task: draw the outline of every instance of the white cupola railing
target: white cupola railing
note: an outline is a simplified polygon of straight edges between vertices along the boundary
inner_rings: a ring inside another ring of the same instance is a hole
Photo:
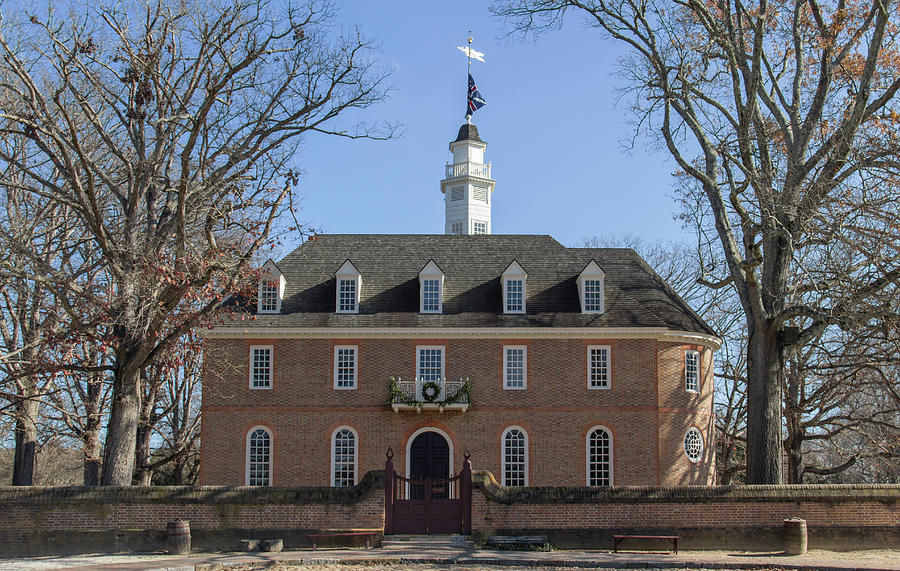
[[[491,162],[486,164],[468,161],[459,163],[449,164],[446,165],[446,178],[454,178],[468,176],[483,178],[488,179],[491,177]]]

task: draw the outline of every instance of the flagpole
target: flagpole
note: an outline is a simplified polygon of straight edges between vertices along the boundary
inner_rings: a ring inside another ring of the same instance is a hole
[[[469,87],[468,83],[471,72],[470,73],[471,59],[471,47],[472,41],[471,30],[468,30],[467,41],[468,42],[467,47],[468,47],[467,54],[467,68],[466,91],[467,97],[468,99]],[[466,117],[467,121],[467,124],[471,124],[471,114],[467,113]]]

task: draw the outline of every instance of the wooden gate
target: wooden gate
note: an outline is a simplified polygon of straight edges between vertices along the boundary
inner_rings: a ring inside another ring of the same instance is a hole
[[[393,451],[389,447],[385,469],[385,535],[398,534],[471,534],[471,470],[470,453],[465,452],[462,470],[455,476],[444,479],[410,479],[395,473],[393,465]]]

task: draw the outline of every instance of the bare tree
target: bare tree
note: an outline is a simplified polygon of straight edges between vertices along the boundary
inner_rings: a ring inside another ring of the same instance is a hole
[[[328,3],[315,0],[281,9],[245,0],[200,0],[174,4],[152,1],[140,8],[112,2],[80,7],[81,13],[61,14],[51,9],[18,26],[4,20],[0,28],[0,136],[23,141],[23,149],[0,149],[0,166],[21,173],[15,183],[23,190],[71,208],[99,253],[109,282],[84,284],[51,269],[39,276],[68,312],[73,329],[110,349],[114,382],[101,481],[102,485],[131,485],[141,401],[141,372],[180,340],[183,334],[221,307],[223,291],[232,291],[248,270],[252,258],[268,241],[270,231],[290,202],[290,189],[298,180],[292,161],[303,133],[315,132],[354,137],[390,137],[390,130],[372,131],[362,124],[347,130],[335,121],[351,110],[369,107],[385,96],[385,75],[374,68],[370,45],[356,33],[333,38]]]
[[[850,327],[859,322],[895,318],[897,310],[874,303],[881,291],[895,286],[900,275],[896,226],[900,141],[898,30],[900,8],[896,0],[851,3],[809,0],[781,1],[621,0],[497,0],[493,9],[520,30],[530,32],[559,26],[568,10],[576,11],[626,49],[622,70],[632,94],[633,110],[639,127],[655,134],[699,191],[695,197],[710,227],[722,265],[705,265],[705,283],[713,287],[731,286],[741,302],[748,333],[747,374],[747,478],[750,483],[778,483],[782,475],[781,405],[786,359],[831,326]],[[802,261],[814,260],[817,271],[808,272]]]
[[[40,408],[42,400],[52,386],[54,368],[52,364],[52,341],[59,333],[59,312],[55,306],[49,288],[32,277],[37,267],[60,267],[70,260],[73,222],[65,206],[48,203],[12,185],[1,185],[4,191],[0,197],[0,294],[0,340],[3,354],[0,360],[0,373],[5,377],[0,389],[0,397],[11,404],[7,411],[14,419],[15,450],[12,477],[12,485],[33,485]],[[6,180],[16,180],[15,173],[7,173]]]

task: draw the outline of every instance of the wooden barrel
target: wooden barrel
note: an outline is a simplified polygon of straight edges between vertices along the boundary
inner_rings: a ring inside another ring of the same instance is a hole
[[[807,553],[808,539],[807,525],[805,520],[798,518],[784,519],[785,553],[789,555],[802,555]]]
[[[191,537],[189,520],[175,520],[167,522],[167,550],[169,554],[188,554],[191,550]]]

